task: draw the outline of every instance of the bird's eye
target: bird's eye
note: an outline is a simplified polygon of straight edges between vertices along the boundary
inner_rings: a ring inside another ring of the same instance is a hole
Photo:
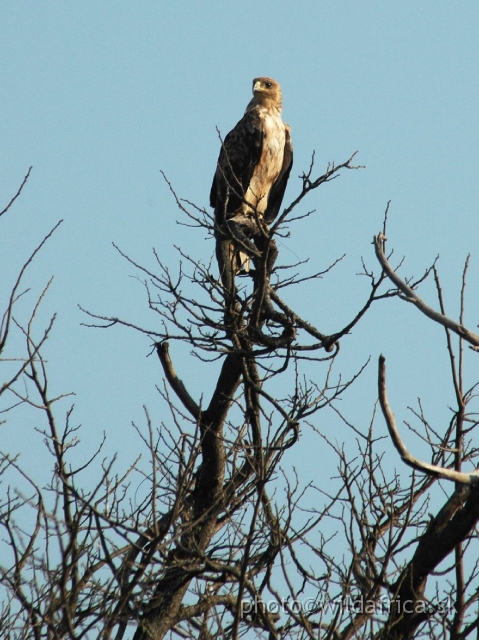
[[[272,87],[272,83],[268,82],[265,83],[266,88],[270,89]]]

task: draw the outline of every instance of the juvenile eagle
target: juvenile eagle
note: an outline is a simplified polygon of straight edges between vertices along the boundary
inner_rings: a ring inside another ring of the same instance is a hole
[[[215,210],[215,222],[217,231],[224,229],[225,221],[232,231],[236,239],[245,239],[240,244],[242,249],[253,246],[248,238],[254,235],[260,223],[271,224],[279,212],[292,165],[293,156],[290,132],[290,127],[283,122],[281,117],[282,103],[281,88],[275,80],[267,77],[261,77],[253,79],[253,96],[246,109],[244,116],[228,134],[224,140],[219,156],[210,195],[210,204]],[[231,253],[230,261],[233,273],[242,268],[249,270],[249,256],[230,241]]]

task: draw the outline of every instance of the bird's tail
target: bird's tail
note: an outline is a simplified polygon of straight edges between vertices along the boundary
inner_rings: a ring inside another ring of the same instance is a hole
[[[236,268],[237,272],[243,271],[247,273],[250,271],[250,257],[245,253],[241,251],[237,251],[237,261]]]

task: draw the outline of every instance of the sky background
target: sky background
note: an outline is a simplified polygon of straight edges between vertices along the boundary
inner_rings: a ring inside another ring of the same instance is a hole
[[[162,371],[147,338],[126,329],[95,330],[81,326],[86,320],[78,305],[100,314],[117,316],[154,329],[158,320],[149,312],[137,272],[116,253],[112,241],[139,263],[154,268],[153,246],[166,264],[176,270],[179,259],[175,244],[197,258],[207,261],[215,249],[202,231],[178,225],[183,219],[159,171],[163,170],[180,196],[206,208],[219,148],[216,126],[224,136],[241,117],[251,95],[251,80],[260,74],[275,77],[283,87],[284,119],[292,127],[295,161],[284,203],[289,203],[300,191],[299,175],[307,168],[314,149],[318,175],[333,161],[340,164],[358,149],[357,162],[367,168],[348,172],[310,195],[297,212],[316,211],[291,228],[291,238],[280,241],[280,260],[285,264],[308,258],[305,274],[323,269],[345,252],[346,257],[330,276],[312,286],[288,292],[288,303],[326,334],[337,331],[354,317],[369,293],[368,280],[357,276],[362,259],[376,268],[371,240],[382,227],[385,206],[391,200],[387,238],[398,259],[404,257],[403,276],[421,276],[437,255],[448,312],[457,318],[462,267],[468,253],[472,253],[465,323],[474,332],[479,316],[478,194],[479,102],[479,6],[478,2],[337,0],[176,2],[152,1],[54,2],[21,1],[0,3],[0,210],[12,198],[31,164],[33,172],[21,197],[0,221],[2,266],[0,301],[4,306],[22,263],[59,219],[65,220],[26,274],[25,283],[32,291],[19,302],[18,315],[24,320],[51,275],[55,277],[37,319],[37,336],[53,312],[58,316],[46,352],[53,394],[75,392],[75,421],[81,424],[82,453],[93,449],[106,431],[108,453],[118,452],[120,469],[142,449],[130,422],[144,425],[143,405],[147,406],[155,424],[169,417],[154,385],[161,385]],[[443,331],[400,300],[378,303],[342,345],[335,371],[350,377],[372,356],[365,374],[342,400],[341,409],[358,428],[367,430],[376,398],[376,361],[381,352],[387,356],[390,400],[400,424],[419,396],[439,431],[448,424],[453,397]],[[31,414],[16,413],[1,428],[2,450],[22,453],[21,460],[33,475],[49,474],[51,466]],[[335,470],[318,441],[303,424],[301,441],[284,458],[285,465],[301,467],[304,481],[326,481]],[[215,370],[190,357],[187,349],[171,348],[176,369],[195,398],[212,393]],[[352,440],[352,434],[341,430],[334,413],[322,412],[314,422],[330,436]],[[477,362],[468,351],[465,379],[472,385]],[[437,307],[432,282],[420,288],[425,300]],[[325,371],[319,366],[308,372],[321,383]],[[405,439],[419,453],[422,445],[406,432]],[[21,352],[16,337],[9,349],[10,357]],[[387,433],[382,419],[377,421],[378,435]],[[71,400],[58,407],[60,418]],[[390,460],[401,466],[393,451]]]

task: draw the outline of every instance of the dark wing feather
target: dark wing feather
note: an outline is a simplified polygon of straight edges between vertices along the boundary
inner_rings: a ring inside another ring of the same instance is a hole
[[[261,158],[263,139],[263,133],[260,120],[255,110],[249,110],[226,137],[222,145],[210,194],[210,205],[215,208],[215,216],[218,224],[222,224],[225,215],[234,214],[240,207],[256,166]]]
[[[280,209],[293,163],[293,151],[290,132],[290,127],[286,124],[285,131],[286,135],[283,162],[281,172],[271,188],[268,199],[268,205],[264,215],[264,220],[268,225],[272,223],[278,214]]]

